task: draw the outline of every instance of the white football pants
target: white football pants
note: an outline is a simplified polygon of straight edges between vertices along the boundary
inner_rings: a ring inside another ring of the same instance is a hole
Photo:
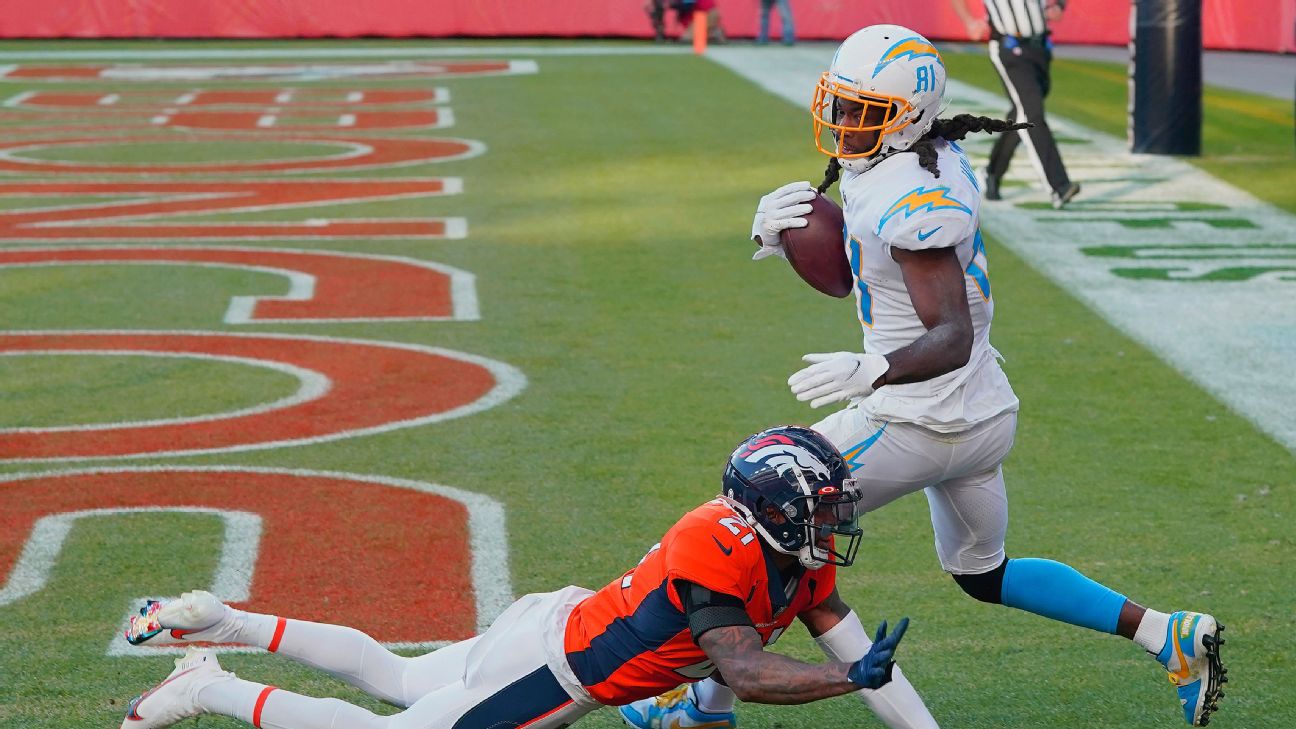
[[[1004,542],[1007,525],[1007,498],[1001,465],[1013,447],[1017,413],[1004,413],[958,433],[940,433],[915,424],[875,419],[857,407],[847,407],[812,426],[839,448],[865,493],[857,508],[861,516],[909,493],[922,490],[927,494],[937,553],[945,571],[955,574],[978,574],[994,569],[1005,559]]]
[[[368,635],[348,627],[293,620],[287,620],[276,652],[339,678],[384,701],[408,708],[386,717],[336,699],[308,697],[237,678],[208,685],[199,692],[198,703],[205,711],[231,716],[265,729],[476,729],[487,727],[559,729],[601,706],[580,687],[564,661],[556,667],[552,655],[561,653],[562,631],[572,607],[591,593],[583,588],[570,587],[557,592],[527,595],[515,602],[481,635],[414,658],[393,654]],[[278,618],[249,613],[238,642],[268,648],[271,632],[264,627]]]

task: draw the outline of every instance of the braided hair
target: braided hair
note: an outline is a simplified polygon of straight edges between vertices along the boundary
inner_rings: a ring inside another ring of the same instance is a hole
[[[962,140],[971,132],[998,133],[1028,128],[1034,125],[1028,122],[1020,123],[1010,122],[1006,120],[968,114],[959,114],[952,118],[935,120],[928,131],[906,151],[916,153],[919,157],[920,166],[939,179],[940,173],[937,163],[937,151],[933,142],[938,138],[950,141]],[[818,193],[823,194],[839,179],[841,167],[839,159],[833,156],[828,163],[823,182],[817,187]]]
[[[821,196],[839,179],[841,167],[840,160],[836,157],[830,157],[825,173],[824,179],[816,189]]]

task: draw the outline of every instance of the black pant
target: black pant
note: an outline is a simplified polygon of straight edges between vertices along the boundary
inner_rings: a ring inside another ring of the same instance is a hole
[[[990,42],[990,55],[1012,103],[1008,116],[1009,121],[1027,121],[1035,124],[1027,132],[1027,142],[1043,171],[1049,186],[1055,191],[1064,191],[1071,183],[1045,117],[1044,100],[1050,89],[1050,76],[1051,50],[1044,41],[1032,42],[1006,36]],[[990,154],[988,173],[992,176],[1002,177],[1021,138],[1020,133],[1006,133],[998,136]]]

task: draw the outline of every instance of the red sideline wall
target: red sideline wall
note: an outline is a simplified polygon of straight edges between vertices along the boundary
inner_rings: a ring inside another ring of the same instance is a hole
[[[361,2],[320,2],[316,0],[63,0],[10,3],[0,24],[0,37],[196,37],[445,36],[649,36],[648,22],[641,8],[644,0],[564,0],[558,3],[529,0],[365,0]],[[937,40],[966,40],[966,32],[946,0],[792,0],[799,38],[839,40],[858,27],[883,21],[909,26]],[[1296,52],[1296,3],[1289,0],[1203,0],[1204,41],[1206,48]],[[1131,0],[1071,0],[1069,14],[1055,26],[1057,42],[1124,45],[1128,40]],[[752,37],[756,32],[758,0],[718,0],[726,29],[733,37]]]

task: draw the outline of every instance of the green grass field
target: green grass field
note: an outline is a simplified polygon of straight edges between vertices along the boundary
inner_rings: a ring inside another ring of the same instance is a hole
[[[435,133],[483,140],[490,150],[477,158],[353,176],[454,175],[465,179],[463,195],[305,211],[300,216],[457,215],[469,218],[469,238],[461,241],[326,241],[316,247],[428,259],[476,272],[481,321],[250,325],[248,331],[332,335],[445,347],[503,360],[526,373],[529,387],[509,402],[470,417],[326,444],[130,463],[247,465],[344,471],[431,481],[487,493],[505,504],[514,594],[607,582],[639,559],[680,514],[716,494],[725,457],[741,437],[774,423],[809,423],[821,416],[793,400],[783,383],[805,352],[857,348],[859,336],[851,305],[814,294],[781,264],[750,262],[746,232],[755,199],[786,179],[816,179],[824,163],[808,144],[804,113],[698,57],[674,56],[541,57],[539,75],[436,80],[451,91],[456,125]],[[1291,564],[1296,556],[1296,458],[991,239],[989,251],[998,305],[994,339],[1023,405],[1017,443],[1006,469],[1012,501],[1009,554],[1060,559],[1153,608],[1210,611],[1228,626],[1229,690],[1212,726],[1260,729],[1296,726]],[[1182,727],[1175,694],[1154,662],[1124,640],[973,602],[938,567],[924,498],[913,496],[869,517],[859,564],[841,574],[842,593],[868,623],[909,615],[913,621],[899,660],[943,727]],[[107,658],[103,651],[129,597],[176,593],[207,581],[220,537],[215,520],[171,514],[87,521],[75,530],[47,588],[0,611],[0,726],[12,729],[117,726],[126,700],[167,674],[166,658]],[[230,370],[235,365],[135,366],[128,359],[0,358],[0,429],[232,410],[289,393],[292,383],[269,372]],[[0,268],[0,308],[8,329],[233,329],[220,320],[231,295],[283,293],[273,276],[228,269],[130,267]],[[1296,213],[1290,104],[1209,88],[1203,169]],[[1111,65],[1059,61],[1050,111],[1117,135],[1124,126],[1124,76]],[[842,729],[880,725],[856,700],[842,698],[803,707],[739,707],[744,727]],[[243,677],[393,712],[341,683],[266,655],[230,655],[223,663]],[[274,156],[262,143],[193,149],[179,132],[158,154],[201,160]],[[947,58],[953,76],[996,90],[999,84],[983,55]],[[133,161],[137,144],[76,151],[80,161]],[[777,649],[808,661],[821,657],[803,631],[793,629]],[[78,464],[0,464],[2,472],[49,470]],[[612,711],[600,711],[578,726],[620,727]],[[426,81],[366,81],[366,86],[406,89]],[[204,716],[201,727],[237,727],[234,721]],[[3,97],[32,85],[0,84]]]

